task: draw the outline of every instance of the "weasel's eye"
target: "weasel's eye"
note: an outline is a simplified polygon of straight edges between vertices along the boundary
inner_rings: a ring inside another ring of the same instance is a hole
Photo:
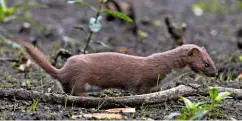
[[[210,65],[207,63],[205,63],[205,67],[209,67]]]

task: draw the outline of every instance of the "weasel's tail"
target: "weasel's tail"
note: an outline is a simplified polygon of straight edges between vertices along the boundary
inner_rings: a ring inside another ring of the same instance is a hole
[[[46,59],[44,55],[39,49],[35,47],[31,44],[25,41],[21,40],[13,40],[13,42],[15,42],[23,46],[28,54],[32,57],[35,62],[44,70],[52,76],[58,78],[58,69],[51,65],[47,59]]]

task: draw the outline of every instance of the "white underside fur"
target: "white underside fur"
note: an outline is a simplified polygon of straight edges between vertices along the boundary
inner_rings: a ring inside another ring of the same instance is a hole
[[[98,91],[102,90],[102,88],[98,86],[87,84],[89,83],[85,83],[84,86],[84,88],[85,92],[89,92]]]

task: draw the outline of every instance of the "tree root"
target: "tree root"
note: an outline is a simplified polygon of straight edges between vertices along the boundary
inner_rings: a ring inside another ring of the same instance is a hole
[[[157,104],[165,102],[171,100],[175,100],[179,99],[179,96],[187,96],[200,95],[207,96],[208,94],[208,89],[206,88],[199,88],[199,86],[200,85],[194,85],[192,86],[198,87],[196,90],[192,87],[181,85],[178,86],[167,90],[166,90],[159,92],[158,92],[147,94],[131,96],[115,97],[106,97],[102,98],[96,97],[86,97],[72,96],[59,94],[49,93],[43,93],[36,91],[32,91],[21,89],[8,89],[4,88],[0,89],[0,97],[9,98],[13,98],[23,100],[28,100],[39,99],[39,101],[46,103],[51,103],[65,105],[63,104],[71,105],[74,103],[75,106],[79,106],[91,108],[90,107],[98,108],[96,107],[103,108],[114,107],[135,106],[145,104]],[[213,87],[219,90],[219,92],[229,91],[233,94],[230,96],[236,99],[241,99],[242,97],[242,89],[238,89],[221,87]]]

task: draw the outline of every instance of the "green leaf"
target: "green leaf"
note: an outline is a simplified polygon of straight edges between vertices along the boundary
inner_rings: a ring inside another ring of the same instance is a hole
[[[5,2],[5,0],[0,0],[0,12],[3,12],[4,13],[8,8]]]
[[[4,22],[4,19],[5,17],[3,13],[0,13],[0,22]]]
[[[187,109],[189,109],[189,110],[193,108],[193,103],[188,99],[184,97],[180,97],[183,101],[185,104]]]
[[[215,88],[209,88],[209,92],[211,103],[215,104],[213,103],[215,103],[215,99],[218,95],[218,90]]]
[[[6,0],[0,0],[0,22],[3,22],[5,17],[5,12],[7,8],[5,1]]]
[[[12,8],[8,8],[5,12],[5,14],[4,12],[5,16],[13,15],[17,10],[15,8],[11,7]]]
[[[224,99],[232,93],[229,92],[220,92],[216,98],[214,99],[218,102],[219,102],[223,99]]]
[[[26,85],[30,87],[31,86],[31,82],[32,81],[28,80],[26,81]]]
[[[70,0],[66,2],[70,4],[75,4],[79,5],[90,8],[93,10],[97,12],[97,9],[87,3],[82,1],[83,0]]]
[[[133,20],[129,17],[123,13],[116,11],[106,9],[106,10],[103,11],[103,12],[114,16],[124,20],[128,22],[133,23]]]
[[[191,118],[191,120],[199,119],[203,117],[203,116],[207,114],[208,111],[206,110],[201,110],[203,111],[196,112]]]
[[[232,80],[233,76],[233,73],[232,72],[228,72],[227,75],[227,81],[228,81]]]
[[[238,8],[241,9],[242,9],[242,1],[240,1],[242,0],[238,1]]]
[[[199,102],[194,104],[194,109],[201,105],[205,104],[207,102]]]
[[[238,58],[241,63],[242,61],[242,56],[239,56]]]

